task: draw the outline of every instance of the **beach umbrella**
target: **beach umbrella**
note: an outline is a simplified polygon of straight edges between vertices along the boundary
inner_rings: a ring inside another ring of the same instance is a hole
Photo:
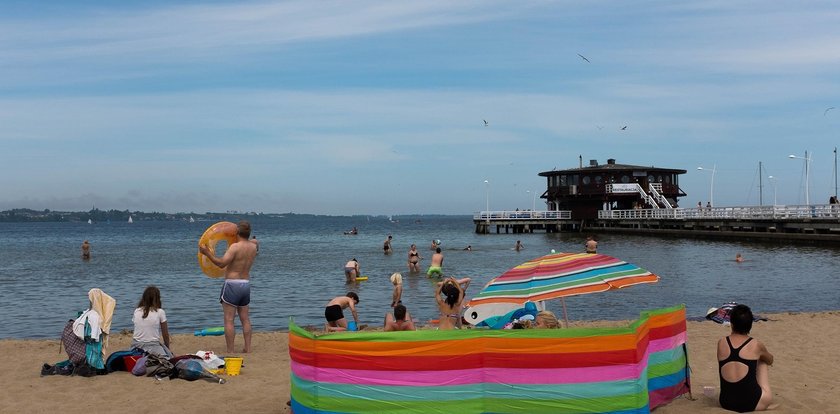
[[[527,302],[538,302],[570,296],[607,291],[643,283],[656,283],[660,277],[639,267],[608,255],[584,253],[558,253],[535,258],[513,268],[493,279],[469,302],[464,314],[464,319],[471,324],[475,325],[490,317],[502,315],[521,307]],[[564,320],[567,318],[564,303]]]

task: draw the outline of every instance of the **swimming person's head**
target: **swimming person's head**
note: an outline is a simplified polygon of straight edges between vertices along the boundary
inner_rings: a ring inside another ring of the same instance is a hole
[[[143,308],[143,318],[146,318],[151,310],[157,310],[162,307],[161,303],[160,292],[158,288],[152,285],[150,285],[145,289],[137,306],[139,308]]]
[[[402,284],[402,277],[401,273],[397,272],[395,273],[393,273],[390,278],[391,283],[395,285]]]
[[[560,327],[559,323],[556,317],[553,312],[549,311],[540,311],[536,316],[536,326],[539,328],[545,328],[552,329]]]
[[[746,335],[750,333],[753,322],[753,315],[750,308],[746,305],[740,304],[732,308],[730,312],[730,321],[732,332]]]
[[[444,281],[440,291],[445,295],[445,303],[451,307],[455,306],[458,302],[460,298],[460,290],[459,290],[456,282],[450,279]]]
[[[441,248],[439,247],[436,248],[436,253],[441,253]]]
[[[407,310],[405,306],[401,304],[399,304],[394,307],[394,316],[396,321],[404,321],[406,316],[406,312]]]
[[[250,223],[246,220],[241,220],[237,225],[237,231],[239,236],[247,240],[250,236],[251,231],[251,227]]]
[[[354,300],[355,304],[358,304],[360,301],[359,296],[354,292],[349,292],[345,295],[348,297]]]

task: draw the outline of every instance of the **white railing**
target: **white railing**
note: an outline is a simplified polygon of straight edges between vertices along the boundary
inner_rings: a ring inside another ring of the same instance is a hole
[[[571,219],[571,211],[481,211],[474,214],[474,220],[496,221],[505,220],[511,221],[516,220],[548,220]]]
[[[606,193],[638,193],[646,203],[655,209],[661,208],[658,204],[655,199],[645,192],[643,188],[637,183],[630,184],[607,184],[605,190],[606,188]]]
[[[840,205],[809,205],[754,206],[742,207],[687,208],[649,209],[617,210],[599,210],[598,219],[675,219],[679,220],[686,219],[773,219],[778,220],[793,219],[836,220],[840,219]]]
[[[670,203],[667,198],[660,194],[661,188],[661,183],[649,183],[649,189],[652,196],[658,201],[666,208],[674,208]]]

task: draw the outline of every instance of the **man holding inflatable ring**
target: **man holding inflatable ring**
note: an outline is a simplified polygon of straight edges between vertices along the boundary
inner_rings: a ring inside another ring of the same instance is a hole
[[[233,353],[235,336],[234,317],[238,314],[243,329],[244,347],[242,352],[247,353],[251,351],[251,337],[252,331],[249,316],[250,291],[249,272],[257,254],[257,244],[250,241],[251,226],[248,221],[242,220],[237,225],[237,242],[229,245],[223,257],[216,257],[206,245],[199,245],[200,252],[216,265],[225,271],[225,281],[221,292],[220,299],[224,314],[224,332],[227,349],[226,353]]]

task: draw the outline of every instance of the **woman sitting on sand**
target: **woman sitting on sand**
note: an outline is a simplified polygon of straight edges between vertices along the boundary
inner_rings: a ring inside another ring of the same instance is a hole
[[[773,364],[774,358],[762,343],[749,336],[753,321],[753,314],[748,306],[739,304],[733,308],[730,314],[731,334],[719,340],[717,347],[717,357],[719,362],[720,390],[719,402],[724,409],[740,412],[761,411],[771,409],[772,395],[769,385],[769,373],[768,368]]]
[[[160,290],[154,286],[148,286],[144,291],[140,301],[138,304],[133,316],[134,328],[132,347],[141,349],[151,354],[159,355],[167,358],[171,358],[175,355],[169,350],[170,339],[167,320],[165,312],[161,306]]]
[[[443,330],[450,330],[461,326],[461,310],[464,297],[464,290],[454,278],[449,278],[437,285],[435,296],[441,315],[439,321],[438,329]],[[442,298],[441,294],[446,297]]]

